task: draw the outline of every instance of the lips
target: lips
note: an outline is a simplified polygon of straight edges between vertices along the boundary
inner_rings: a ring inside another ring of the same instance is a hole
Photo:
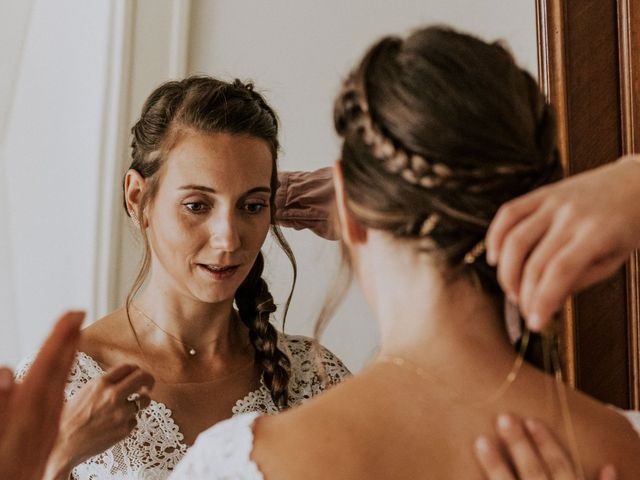
[[[209,264],[197,264],[199,269],[204,273],[211,278],[215,280],[223,280],[232,277],[237,271],[240,265],[231,265]]]

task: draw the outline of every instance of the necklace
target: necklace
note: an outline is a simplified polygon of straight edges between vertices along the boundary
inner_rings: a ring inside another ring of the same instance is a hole
[[[477,407],[488,404],[493,402],[502,396],[514,382],[521,367],[524,361],[524,357],[529,341],[529,330],[525,330],[523,334],[519,353],[510,371],[498,389],[489,397],[470,406]],[[381,355],[376,358],[375,362],[382,363],[388,363],[411,372],[422,379],[432,383],[436,377],[431,374],[425,369],[415,364],[400,356],[386,355]],[[456,395],[462,399],[466,398],[460,392]]]
[[[197,346],[190,345],[183,341],[181,339],[169,332],[164,329],[159,325],[148,315],[133,303],[131,305],[143,316],[147,319],[157,328],[165,334],[171,338],[182,344],[185,348],[189,356],[194,357],[197,355],[197,350],[209,344],[214,342],[216,340],[212,340],[201,345]],[[139,344],[139,341],[134,329],[134,333]],[[131,325],[131,326],[133,330],[133,326]]]

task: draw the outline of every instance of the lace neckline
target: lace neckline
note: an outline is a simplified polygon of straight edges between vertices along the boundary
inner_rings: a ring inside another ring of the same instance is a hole
[[[183,442],[184,436],[181,432],[180,427],[173,418],[173,412],[166,404],[152,399],[147,409],[153,409],[161,412],[163,418],[167,425],[167,430],[174,432],[177,445],[183,453],[191,446]],[[232,417],[242,411],[243,406],[253,403],[254,399],[259,397],[269,404],[270,410],[273,402],[261,375],[260,382],[260,387],[250,392],[242,398],[237,400],[231,410]],[[97,375],[102,376],[107,373],[96,360],[88,354],[79,350],[76,355],[85,361],[95,370]],[[274,404],[272,409],[277,410],[277,408]]]

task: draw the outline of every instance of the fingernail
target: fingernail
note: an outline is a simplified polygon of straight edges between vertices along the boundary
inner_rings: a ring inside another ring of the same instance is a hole
[[[10,390],[14,382],[13,374],[10,369],[4,368],[0,368],[0,391],[6,391]]]
[[[607,465],[602,469],[601,476],[601,480],[617,480],[618,477],[615,468],[611,465]]]
[[[513,427],[513,421],[509,415],[508,415],[503,414],[498,416],[497,422],[498,428],[504,431],[508,430]]]
[[[487,261],[489,265],[494,266],[496,265],[497,261],[496,255],[494,250],[492,249],[487,252]]]
[[[542,327],[542,319],[540,315],[536,313],[532,313],[534,314],[529,315],[527,319],[527,324],[529,328],[533,331],[539,331]]]
[[[487,437],[483,436],[481,436],[475,441],[474,446],[477,452],[483,454],[487,454],[491,449],[490,443]]]

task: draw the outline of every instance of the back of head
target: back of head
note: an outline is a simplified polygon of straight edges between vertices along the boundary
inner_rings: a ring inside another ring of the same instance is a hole
[[[560,177],[562,172],[556,148],[553,113],[531,76],[517,66],[509,52],[499,44],[489,44],[471,36],[440,27],[429,27],[418,31],[407,38],[387,37],[376,43],[346,80],[335,104],[334,115],[336,130],[343,138],[342,164],[347,201],[355,217],[365,226],[390,232],[394,236],[416,242],[417,248],[428,249],[442,259],[447,271],[476,274],[487,291],[501,295],[494,270],[485,261],[482,242],[492,218],[504,202]]]

